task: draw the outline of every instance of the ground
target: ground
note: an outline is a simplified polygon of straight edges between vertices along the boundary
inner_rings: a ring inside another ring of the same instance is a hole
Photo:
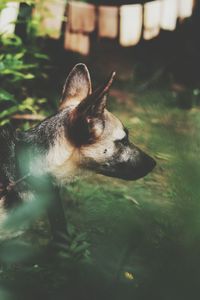
[[[48,245],[49,239],[48,225],[45,216],[40,217],[20,246],[18,253],[26,246],[32,249],[39,249],[39,255],[29,257],[26,262],[18,262],[18,254],[16,260],[2,263],[1,279],[2,295],[0,299],[33,299],[41,297],[48,300],[55,299],[109,299],[118,300],[129,299],[144,300],[148,299],[161,300],[197,299],[199,293],[200,259],[199,255],[200,245],[200,205],[199,198],[200,192],[199,177],[199,149],[200,139],[199,135],[200,121],[198,106],[194,102],[193,92],[181,93],[173,90],[170,84],[142,88],[135,92],[131,79],[122,84],[119,82],[114,85],[109,102],[110,110],[118,116],[129,129],[130,133],[130,138],[133,142],[155,158],[157,162],[157,167],[153,172],[144,178],[134,182],[128,182],[96,175],[77,182],[67,187],[62,192],[67,219],[69,224],[68,233],[69,244],[63,247],[63,258],[52,259]],[[185,101],[189,103],[190,109],[183,109]],[[75,237],[80,241],[74,242]],[[44,249],[42,253],[40,248]]]

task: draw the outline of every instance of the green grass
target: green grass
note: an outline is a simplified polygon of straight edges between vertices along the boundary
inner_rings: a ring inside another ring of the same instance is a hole
[[[71,212],[68,212],[71,221],[82,230],[87,232],[91,245],[91,252],[95,268],[101,275],[103,272],[103,286],[110,282],[110,299],[194,299],[199,292],[198,283],[200,261],[199,257],[200,243],[200,224],[199,219],[200,211],[199,198],[200,194],[199,181],[200,176],[199,155],[199,113],[198,109],[187,111],[177,108],[172,93],[156,89],[133,97],[136,99],[128,107],[118,108],[114,98],[112,105],[113,110],[121,119],[130,130],[132,141],[157,158],[157,167],[154,172],[143,179],[133,182],[129,182],[97,176],[85,181],[81,181],[69,189],[71,197],[76,200]],[[132,280],[126,277],[125,272],[132,273]],[[75,210],[78,204],[79,209]]]
[[[42,295],[47,299],[109,299],[118,300],[129,299],[144,300],[148,299],[159,300],[198,299],[200,271],[200,186],[199,135],[200,121],[199,108],[194,108],[187,111],[177,107],[176,100],[167,88],[163,89],[156,88],[137,94],[133,94],[129,83],[126,88],[129,101],[120,104],[117,98],[111,97],[110,108],[124,123],[129,128],[132,141],[157,159],[157,168],[146,177],[134,182],[128,182],[96,175],[86,179],[82,179],[63,190],[63,197],[68,223],[73,224],[78,234],[84,233],[89,244],[90,259],[83,262],[79,261],[61,263],[54,258],[49,259],[45,247],[44,256],[33,259],[25,265],[6,267],[2,275],[2,286],[9,289],[11,299],[34,299]],[[30,240],[40,245],[47,244],[49,236],[44,230],[44,222],[40,221],[32,231]]]

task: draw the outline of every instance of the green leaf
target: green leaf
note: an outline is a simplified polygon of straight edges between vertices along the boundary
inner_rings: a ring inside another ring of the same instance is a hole
[[[24,75],[24,79],[32,79],[36,77],[32,74],[30,73],[29,73]]]
[[[46,54],[38,53],[34,53],[34,57],[37,58],[42,59],[49,60],[49,58]]]
[[[7,117],[17,112],[18,110],[19,112],[19,105],[15,105],[15,106],[10,107],[12,108],[7,109],[0,113],[0,119]]]
[[[83,252],[88,249],[89,245],[89,243],[85,242],[75,248],[74,251],[74,253],[78,253]]]
[[[82,242],[86,240],[86,234],[85,233],[81,233],[77,235],[74,240],[77,242]]]
[[[3,101],[11,101],[16,103],[15,98],[14,100],[14,95],[10,93],[3,89],[0,89],[0,102]]]
[[[20,52],[22,53],[18,53],[13,57],[16,59],[20,59],[24,56],[24,52]]]
[[[0,122],[0,126],[3,126],[9,123],[9,119],[5,119],[1,121]]]
[[[16,46],[14,47],[20,46],[22,45],[22,41],[20,37],[14,34],[8,36],[7,35],[5,36],[2,35],[1,38],[1,43],[5,46]]]

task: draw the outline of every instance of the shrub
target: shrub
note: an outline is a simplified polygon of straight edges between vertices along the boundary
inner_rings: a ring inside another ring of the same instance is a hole
[[[38,40],[35,35],[35,27],[37,24],[33,19],[26,15],[23,21],[27,32],[27,39],[23,38],[15,34],[10,35],[2,34],[0,36],[0,111],[0,126],[10,121],[11,116],[17,113],[37,114],[42,112],[43,103],[45,103],[46,99],[42,97],[38,87],[42,79],[47,79],[46,70],[49,63],[47,56],[42,49]],[[30,5],[30,1],[26,1],[27,5]],[[4,8],[1,3],[0,10]],[[9,1],[4,0],[4,4]]]

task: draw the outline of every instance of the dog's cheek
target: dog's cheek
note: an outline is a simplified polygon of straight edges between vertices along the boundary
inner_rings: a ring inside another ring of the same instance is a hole
[[[106,143],[102,141],[94,144],[93,145],[85,146],[80,149],[80,153],[82,160],[90,160],[94,161],[98,163],[103,163],[111,159],[113,156],[115,152],[115,147],[114,143]]]
[[[76,117],[71,116],[65,125],[65,134],[67,139],[69,139],[72,145],[78,148],[85,146],[94,144],[99,138],[102,135],[104,127],[103,120],[88,117],[82,116],[79,117],[75,116]]]

